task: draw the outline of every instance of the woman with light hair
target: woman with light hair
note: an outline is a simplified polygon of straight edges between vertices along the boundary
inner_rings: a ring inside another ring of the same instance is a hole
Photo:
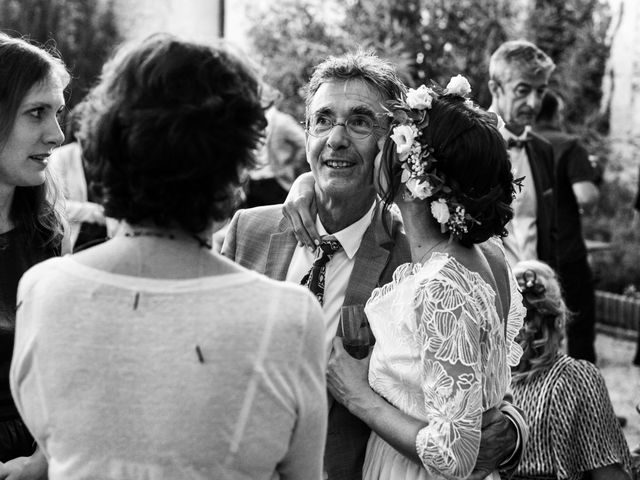
[[[518,263],[513,271],[522,290],[527,315],[518,339],[524,352],[519,364],[513,371],[512,387],[514,403],[524,410],[530,429],[529,440],[513,479],[557,479],[577,480],[586,478],[614,480],[632,478],[629,449],[613,410],[603,378],[596,366],[585,360],[577,360],[561,352],[569,316],[555,272],[546,263],[532,260]]]

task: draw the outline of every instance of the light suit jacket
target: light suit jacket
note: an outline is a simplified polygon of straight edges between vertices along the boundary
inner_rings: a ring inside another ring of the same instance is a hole
[[[293,231],[282,214],[282,205],[276,205],[237,211],[231,222],[222,249],[224,255],[245,267],[264,274],[274,279],[284,281],[297,243]],[[365,304],[374,289],[389,282],[397,266],[410,260],[410,250],[399,215],[389,211],[384,212],[381,205],[376,205],[373,221],[364,234],[361,245],[355,256],[355,264],[346,290],[344,304]],[[327,440],[325,451],[325,467],[330,480],[360,480],[366,447],[370,432],[369,428],[339,403],[334,402],[329,414]]]

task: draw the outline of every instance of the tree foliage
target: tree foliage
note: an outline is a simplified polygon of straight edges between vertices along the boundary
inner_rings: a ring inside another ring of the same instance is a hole
[[[606,63],[610,50],[606,37],[610,19],[610,14],[608,5],[598,0],[567,0],[560,2],[553,0],[535,0],[532,12],[529,17],[527,30],[531,39],[553,58],[557,66],[550,83],[564,95],[567,106],[566,119],[572,127],[586,134],[585,129],[596,127],[601,133],[606,133],[607,120],[600,115],[601,87]]]
[[[553,82],[567,95],[569,121],[575,126],[595,123],[601,95],[601,82],[609,49],[605,39],[609,21],[607,6],[598,0],[568,0],[561,2],[554,0],[406,0],[395,2],[383,0],[286,0],[253,13],[251,35],[255,49],[263,58],[269,81],[285,95],[285,108],[300,116],[302,109],[294,107],[302,101],[298,91],[307,81],[314,65],[330,55],[357,48],[374,49],[380,56],[395,62],[410,86],[430,80],[445,84],[452,75],[464,73],[471,82],[474,99],[483,106],[488,106],[490,99],[487,84],[489,55],[505,40],[523,37],[534,41],[554,59],[558,66]]]
[[[255,49],[262,58],[268,81],[283,93],[284,99],[282,108],[301,118],[303,112],[300,88],[307,82],[314,66],[328,56],[359,48],[374,50],[378,55],[395,63],[401,75],[409,86],[432,80],[444,86],[452,75],[464,73],[472,84],[475,100],[486,106],[490,103],[486,83],[489,57],[492,51],[513,32],[514,16],[512,3],[505,0],[407,0],[400,2],[389,2],[385,0],[348,0],[344,2],[329,0],[286,0],[250,14],[253,23],[251,36]]]
[[[69,107],[73,107],[86,93],[99,74],[103,63],[120,40],[117,30],[111,3],[108,1],[100,2],[81,0],[0,0],[0,30],[12,36],[26,37],[41,44],[57,48],[71,73],[72,80],[67,101]]]

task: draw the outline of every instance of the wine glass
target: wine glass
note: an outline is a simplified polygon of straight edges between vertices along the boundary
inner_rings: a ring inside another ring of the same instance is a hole
[[[345,349],[351,356],[357,359],[365,358],[368,355],[370,346],[373,345],[373,336],[366,318],[363,305],[348,305],[341,308],[340,321],[340,327]]]

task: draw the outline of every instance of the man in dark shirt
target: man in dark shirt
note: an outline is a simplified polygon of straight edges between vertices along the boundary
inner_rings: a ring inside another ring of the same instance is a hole
[[[563,106],[562,101],[557,94],[547,91],[543,97],[541,108],[537,118],[536,130],[552,144],[556,174],[557,219],[558,237],[557,247],[558,261],[558,272],[568,308],[574,315],[567,331],[569,356],[579,359],[585,359],[595,363],[596,357],[594,345],[595,337],[595,302],[592,273],[588,262],[586,246],[582,235],[581,216],[582,212],[592,207],[598,200],[599,192],[595,184],[595,172],[589,160],[588,153],[575,136],[565,133],[562,129],[562,120]]]

